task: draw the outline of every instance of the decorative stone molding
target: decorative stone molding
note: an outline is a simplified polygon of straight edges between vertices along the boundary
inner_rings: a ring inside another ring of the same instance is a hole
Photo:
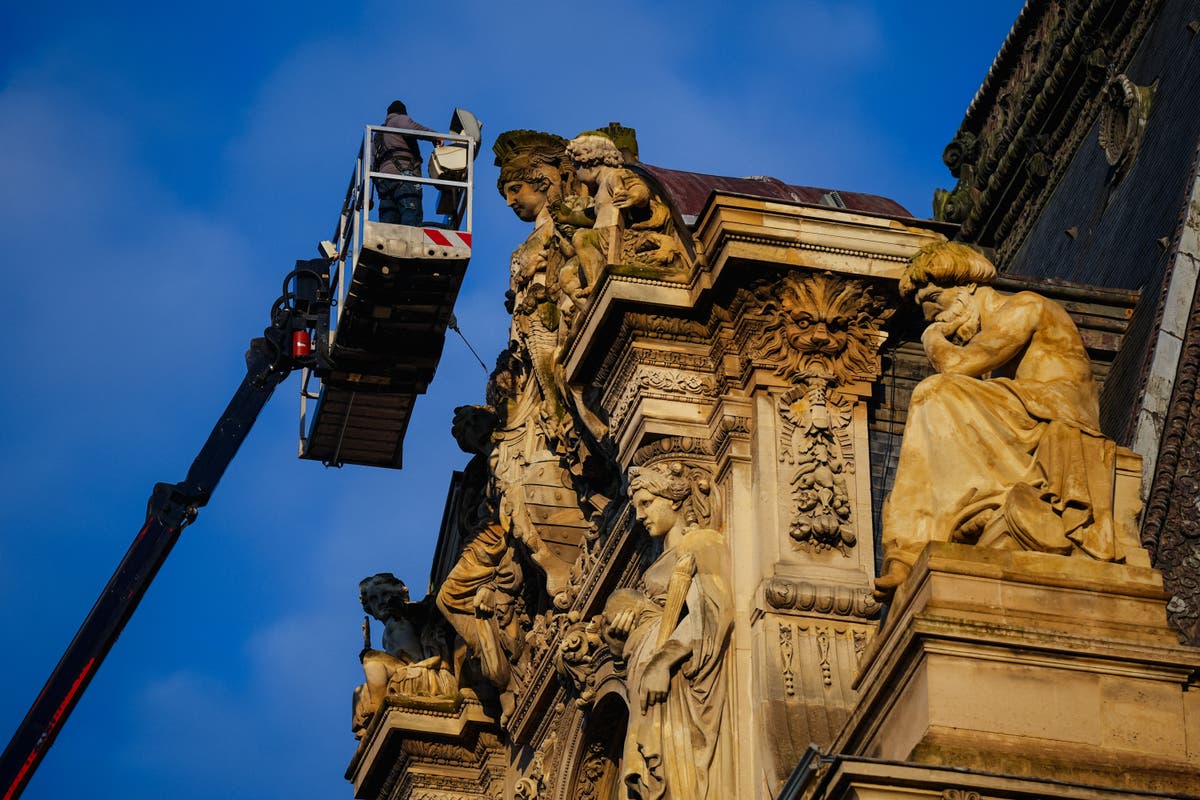
[[[591,380],[596,387],[604,387],[602,404],[610,408],[616,401],[614,396],[630,380],[634,371],[641,365],[664,367],[702,372],[713,372],[720,359],[718,335],[719,320],[711,319],[706,323],[661,315],[641,313],[627,313],[622,316],[605,355]]]
[[[580,726],[581,740],[576,749],[568,749],[563,753],[576,752],[576,758],[572,770],[558,795],[561,800],[607,800],[616,796],[621,783],[618,767],[620,763],[628,719],[628,710],[622,701],[612,697],[604,697],[589,715],[585,723]]]
[[[514,799],[519,800],[535,800],[539,798],[551,796],[553,787],[547,784],[552,778],[547,774],[546,765],[547,760],[553,762],[557,754],[558,737],[556,731],[551,731],[538,747],[532,758],[527,773],[518,780],[514,789]]]
[[[645,398],[669,399],[695,403],[718,397],[721,392],[714,376],[667,369],[640,368],[634,380],[625,384],[621,395],[609,413],[610,422],[613,428],[621,429],[627,415],[638,401]]]
[[[783,677],[785,694],[790,697],[795,696],[795,676],[793,664],[795,653],[795,632],[793,627],[789,624],[784,623],[779,626],[780,640],[779,644],[781,661],[783,665]]]
[[[867,632],[857,629],[852,632],[853,643],[856,661],[860,665],[866,648],[867,640]]]
[[[579,620],[577,614],[572,614],[575,621],[570,623],[559,638],[554,660],[558,673],[576,693],[575,703],[581,707],[590,705],[595,696],[595,673],[602,655],[607,653],[600,635],[600,625],[597,619]]]
[[[827,687],[832,686],[833,682],[833,674],[830,659],[830,632],[828,627],[821,626],[816,629],[816,641],[818,650],[818,654],[823,684]]]
[[[1023,11],[1003,45],[952,142],[944,149],[943,160],[958,182],[953,189],[935,192],[935,219],[961,224],[960,239],[996,248],[996,261],[1002,268],[1021,245],[1109,98],[1101,90],[1113,65],[1119,69],[1129,63],[1161,6],[1161,0],[1115,6],[1106,0],[1065,0],[1030,5]]]
[[[795,468],[791,476],[792,512],[788,535],[799,545],[816,551],[836,549],[848,556],[857,539],[851,517],[851,502],[846,481],[848,475],[854,472],[854,458],[848,430],[851,414],[851,405],[829,392],[825,379],[809,379],[806,383],[781,395],[778,404],[783,423],[780,428],[779,460]]]
[[[881,608],[868,589],[851,587],[839,584],[819,584],[808,581],[774,577],[764,583],[764,597],[771,608],[782,611],[812,612],[865,619],[873,619],[877,617]]]
[[[750,439],[753,429],[752,422],[749,417],[735,416],[725,416],[719,421],[716,433],[712,441],[713,457],[718,463],[722,461],[728,448],[738,441],[746,442]]]
[[[664,461],[699,459],[705,461],[719,461],[731,441],[748,439],[752,430],[751,418],[738,416],[723,416],[717,424],[715,433],[709,438],[687,436],[667,437],[656,440],[639,448],[634,452],[631,462],[632,466],[643,466]]]
[[[842,247],[814,242],[800,241],[793,241],[788,244],[792,249],[835,256],[860,257],[866,255],[865,251],[851,247]],[[723,238],[725,244],[742,243],[757,245],[779,245],[779,239],[773,236],[761,235],[753,235],[742,233],[731,232],[725,234]],[[878,260],[902,263],[906,259],[899,255],[872,253],[871,257]]]
[[[981,796],[979,792],[954,788],[948,788],[943,791],[941,796],[943,800],[981,800]]]
[[[497,800],[502,797],[505,783],[505,748],[493,723],[475,700],[465,702],[453,710],[441,711],[406,707],[388,698],[368,730],[345,775],[354,783],[356,797],[412,799],[426,797],[438,800],[460,797],[466,800]]]
[[[687,318],[644,313],[632,313],[625,316],[625,324],[648,338],[672,341],[704,341],[712,335],[711,326]]]
[[[633,466],[643,466],[661,461],[683,458],[711,458],[713,454],[713,444],[711,440],[694,437],[667,437],[655,441],[638,449],[634,454],[632,461]]]
[[[594,569],[577,575],[571,611],[566,613],[555,611],[543,615],[543,622],[537,634],[531,636],[529,651],[536,651],[537,655],[528,661],[525,684],[531,689],[516,697],[516,705],[508,721],[507,729],[514,740],[525,742],[533,740],[535,730],[546,721],[543,711],[549,707],[580,706],[572,680],[558,666],[559,646],[565,631],[578,622],[602,599],[598,594],[602,581],[611,580],[616,587],[631,587],[636,583],[642,569],[652,558],[648,553],[648,543],[641,537],[631,536],[632,516],[627,505],[621,504],[612,519],[606,521],[603,535],[595,542],[595,563],[618,565],[611,575],[604,569]],[[595,675],[611,657],[605,649],[593,655],[591,663],[586,666],[584,675]]]
[[[593,742],[588,746],[582,761],[576,785],[577,797],[581,800],[604,800],[598,792],[600,784],[605,776],[616,769],[616,765],[602,742]]]

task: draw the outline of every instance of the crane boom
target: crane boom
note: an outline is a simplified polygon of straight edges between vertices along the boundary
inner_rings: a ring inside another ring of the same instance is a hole
[[[291,332],[305,329],[312,320],[296,308],[293,296],[286,291],[292,272],[285,284],[285,295],[272,311],[272,323],[261,338],[253,339],[246,355],[247,373],[189,469],[185,480],[175,484],[157,483],[148,502],[146,521],[63,655],[0,757],[0,800],[17,800],[161,567],[181,533],[205,504],[278,384],[301,363],[291,352]]]
[[[321,243],[323,258],[297,261],[271,311],[271,325],[249,345],[246,374],[181,483],[155,485],[144,524],[0,757],[0,800],[17,800],[182,533],[206,503],[278,384],[294,370],[303,368],[301,456],[336,466],[346,463],[399,467],[401,448],[415,396],[424,392],[438,365],[455,300],[471,253],[472,187],[481,123],[467,111],[456,108],[448,134],[367,126],[333,241]],[[376,181],[431,184],[440,190],[438,211],[446,221],[415,226],[371,220],[372,194]],[[434,178],[376,172],[372,136],[389,132],[437,141],[448,165]],[[320,382],[311,427],[305,427],[304,404],[309,398],[309,376]]]

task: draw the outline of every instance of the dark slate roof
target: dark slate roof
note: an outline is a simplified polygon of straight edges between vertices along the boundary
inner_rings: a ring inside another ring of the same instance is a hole
[[[701,212],[710,195],[715,191],[788,202],[831,205],[830,201],[821,199],[832,194],[831,190],[813,187],[790,185],[774,177],[756,176],[739,178],[680,171],[640,163],[635,166],[656,179],[678,212],[685,217],[695,217]],[[912,214],[898,203],[882,196],[837,190],[836,195],[848,210],[898,217],[911,218]]]

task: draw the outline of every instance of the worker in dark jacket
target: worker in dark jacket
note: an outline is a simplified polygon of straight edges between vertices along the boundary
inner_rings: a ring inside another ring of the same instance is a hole
[[[379,220],[384,223],[420,226],[423,218],[422,199],[422,187],[420,183],[386,179],[376,179],[375,184],[380,200]],[[376,133],[373,138],[373,171],[400,176],[421,176],[421,158],[418,139],[412,135],[389,133]],[[409,117],[405,103],[397,99],[388,106],[384,127],[424,131],[432,130]]]

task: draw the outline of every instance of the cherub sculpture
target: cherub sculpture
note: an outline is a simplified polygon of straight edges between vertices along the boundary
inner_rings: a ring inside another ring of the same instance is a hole
[[[370,720],[388,695],[412,698],[454,698],[458,692],[457,682],[447,663],[446,644],[439,630],[440,619],[431,614],[428,602],[410,602],[407,586],[391,573],[381,573],[360,581],[360,597],[364,611],[369,615],[363,622],[364,646],[360,656],[367,682],[355,689],[353,699],[353,729],[358,739],[363,735]],[[370,616],[385,624],[380,649],[373,649],[370,640]]]
[[[677,272],[682,264],[682,250],[675,234],[670,207],[653,192],[646,180],[625,166],[620,151],[608,137],[597,133],[587,133],[574,138],[567,146],[567,153],[574,163],[576,177],[589,191],[588,197],[569,197],[552,208],[559,222],[578,227],[571,239],[582,280],[577,295],[584,298],[594,290],[605,267],[611,263],[629,263],[652,267],[665,275]]]

